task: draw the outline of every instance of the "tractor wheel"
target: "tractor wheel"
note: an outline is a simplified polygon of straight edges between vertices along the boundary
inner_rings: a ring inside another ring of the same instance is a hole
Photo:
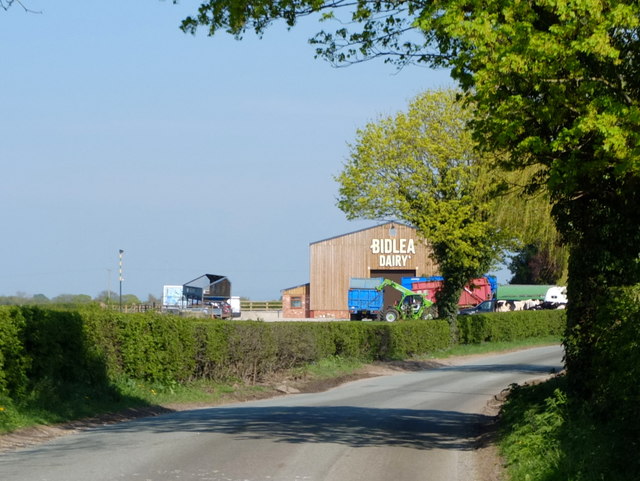
[[[383,316],[383,320],[387,322],[394,322],[398,320],[400,316],[398,311],[394,308],[390,308],[385,311]]]

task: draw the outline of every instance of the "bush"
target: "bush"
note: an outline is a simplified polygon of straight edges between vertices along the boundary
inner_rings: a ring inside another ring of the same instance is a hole
[[[501,313],[479,314],[458,317],[459,343],[464,344],[477,344],[485,342],[493,342],[512,341],[552,335],[561,336],[565,329],[566,323],[566,312],[562,310],[533,310],[531,311],[518,311]]]
[[[275,372],[282,371],[335,356],[369,361],[403,357],[414,354],[420,354],[448,347],[448,324],[443,321],[421,321],[396,323],[298,322],[276,323],[218,321],[199,323],[194,327],[197,339],[195,375],[217,380],[239,379],[249,382],[260,382]]]
[[[8,396],[14,398],[18,398],[22,396],[26,390],[28,381],[27,374],[27,370],[29,366],[29,359],[26,354],[24,343],[24,335],[25,319],[21,314],[20,309],[12,307],[0,307],[0,396]]]
[[[514,481],[549,481],[553,479],[571,479],[557,476],[563,461],[562,437],[566,428],[567,408],[567,400],[562,385],[562,381],[557,379],[543,384],[531,386],[513,386],[510,394],[502,410],[500,422],[500,447],[503,455],[506,459],[510,477]]]
[[[25,319],[24,336],[24,348],[30,359],[28,374],[29,379],[33,382],[45,379],[54,384],[74,383],[92,385],[105,384],[106,376],[103,367],[100,362],[91,355],[82,316],[77,311],[67,311],[44,309],[37,307],[22,307],[21,312]]]
[[[438,320],[431,321],[410,321],[398,323],[390,326],[390,348],[388,353],[384,357],[391,359],[405,359],[412,356],[424,354],[448,348],[451,343],[450,329],[448,321]]]
[[[614,428],[618,435],[618,442],[624,445],[631,443],[638,447],[638,437],[640,433],[640,420],[637,415],[640,398],[640,323],[640,285],[627,287],[610,288],[598,298],[593,331],[590,335],[592,360],[587,377],[582,373],[584,386],[591,396],[587,399],[595,416],[605,420],[615,420],[619,423]]]
[[[196,359],[196,340],[193,321],[182,317],[161,315],[156,313],[128,314],[90,309],[80,311],[86,325],[89,329],[93,349],[100,358],[111,377],[121,375],[154,382],[177,381],[185,381],[193,377]]]

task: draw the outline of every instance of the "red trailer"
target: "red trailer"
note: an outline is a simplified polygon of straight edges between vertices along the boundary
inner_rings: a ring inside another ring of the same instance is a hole
[[[482,302],[493,298],[492,286],[488,278],[484,277],[472,280],[471,283],[464,287],[458,304],[461,308],[475,306]],[[442,288],[443,280],[439,279],[428,278],[424,280],[414,280],[411,285],[410,289],[415,292],[425,294],[434,303],[436,294]]]

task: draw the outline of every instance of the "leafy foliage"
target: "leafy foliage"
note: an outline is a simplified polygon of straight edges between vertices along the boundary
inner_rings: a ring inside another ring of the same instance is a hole
[[[333,32],[321,31],[310,42],[317,45],[317,54],[336,64],[355,63],[374,57],[382,57],[402,65],[412,62],[431,62],[443,64],[447,58],[434,49],[429,48],[433,41],[433,35],[425,35],[416,29],[415,18],[424,7],[424,3],[417,1],[391,2],[359,0],[355,2],[344,0],[207,0],[201,4],[196,14],[183,20],[181,27],[183,31],[194,34],[202,26],[210,36],[220,31],[228,32],[240,40],[247,31],[253,30],[260,37],[275,21],[282,20],[289,27],[293,27],[301,17],[314,16],[325,22],[335,22],[340,26]],[[357,25],[362,28],[353,30]]]
[[[28,380],[27,375],[27,370],[31,360],[25,355],[25,340],[24,336],[25,320],[19,310],[14,308],[9,309],[5,309],[0,309],[0,396],[3,395],[14,398],[19,398],[24,394]]]
[[[559,478],[555,476],[563,459],[560,436],[566,423],[567,411],[567,398],[562,389],[554,382],[542,386],[526,387],[514,386],[504,407],[501,422],[501,443],[502,453],[507,460],[510,477],[513,481],[538,481],[570,478]]]
[[[526,386],[513,386],[501,413],[499,444],[509,472],[509,479],[516,481],[596,481],[606,480],[627,481],[637,480],[640,474],[640,462],[636,454],[638,450],[638,440],[636,436],[631,436],[624,420],[611,415],[605,417],[594,415],[591,404],[569,397],[566,376],[560,376],[543,383]]]
[[[562,310],[542,310],[538,311],[517,311],[501,313],[480,314],[458,317],[459,339],[460,344],[477,344],[487,342],[493,342],[512,341],[554,335],[559,336],[564,332],[566,325],[566,312]]]
[[[528,244],[523,247],[512,257],[508,267],[513,274],[513,276],[510,281],[511,284],[538,284],[549,285],[561,283],[560,280],[564,275],[564,249],[559,249],[554,252],[550,252],[548,248],[542,247],[538,244]]]
[[[477,154],[470,133],[466,126],[471,117],[470,111],[457,100],[459,92],[443,90],[422,94],[411,103],[407,112],[369,124],[363,129],[358,131],[356,144],[352,146],[350,158],[337,178],[340,188],[338,206],[351,218],[364,218],[377,219],[391,216],[404,220],[415,226],[418,232],[432,246],[434,258],[445,280],[437,300],[440,317],[454,319],[461,290],[471,279],[484,275],[501,255],[502,249],[506,242],[504,235],[490,222],[491,204],[486,194],[488,158]]]
[[[566,359],[577,394],[588,397],[580,378],[589,376],[595,319],[594,291],[640,282],[640,214],[637,208],[640,183],[640,78],[637,74],[640,54],[640,3],[628,0],[589,0],[579,1],[451,0],[388,2],[360,0],[356,2],[312,0],[209,0],[201,4],[198,16],[185,19],[183,30],[193,32],[200,26],[207,26],[210,35],[223,29],[239,37],[251,27],[260,35],[274,20],[283,19],[292,27],[300,17],[317,14],[327,21],[335,19],[342,23],[333,33],[322,32],[314,38],[319,54],[334,63],[343,64],[382,56],[401,65],[414,61],[449,68],[474,105],[473,132],[483,150],[504,153],[496,159],[503,167],[528,174],[529,190],[547,189],[559,232],[570,248],[568,333],[571,339]]]
[[[601,418],[614,418],[621,422],[620,436],[627,438],[637,438],[637,434],[640,430],[640,421],[637,416],[638,402],[640,398],[640,388],[637,381],[640,376],[640,285],[611,289],[596,295],[596,311],[594,316],[596,321],[588,334],[590,339],[589,348],[589,377],[582,377],[581,381],[591,395],[589,399],[591,409]],[[579,343],[583,338],[576,336],[577,328],[573,327],[567,337],[567,348],[569,352],[583,347]]]
[[[70,308],[78,306],[86,306],[100,302],[113,304],[118,303],[119,297],[117,293],[113,292],[101,291],[93,300],[89,295],[83,294],[61,294],[50,299],[43,294],[36,294],[32,296],[19,292],[12,296],[0,296],[0,305],[26,305],[49,306],[58,306]],[[123,294],[121,302],[125,305],[129,305],[140,304],[141,302],[135,295],[129,294]],[[157,298],[150,294],[149,297],[149,303],[158,302]]]
[[[552,214],[552,204],[548,191],[532,189],[532,182],[535,186],[537,171],[534,166],[522,170],[514,171],[499,170],[499,181],[494,187],[492,194],[496,196],[492,213],[492,221],[503,230],[513,233],[517,238],[517,244],[509,250],[515,254],[509,267],[514,276],[510,283],[537,284],[535,283],[550,284],[560,283],[566,284],[568,249],[563,245]]]
[[[483,148],[508,153],[497,160],[505,168],[520,171],[524,168],[537,170],[530,188],[543,187],[549,191],[558,230],[570,249],[568,293],[569,297],[567,365],[575,394],[588,398],[593,395],[585,381],[593,372],[594,331],[611,327],[609,317],[598,319],[595,293],[640,282],[640,215],[637,208],[640,183],[640,86],[638,75],[640,4],[625,0],[572,2],[565,0],[554,2],[485,2],[481,6],[472,0],[433,2],[419,19],[421,28],[434,33],[442,49],[452,54],[453,75],[471,95],[476,107],[473,129]]]

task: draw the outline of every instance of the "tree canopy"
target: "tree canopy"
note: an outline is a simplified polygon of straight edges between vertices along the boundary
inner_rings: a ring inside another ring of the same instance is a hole
[[[551,285],[558,284],[564,273],[564,249],[549,250],[535,243],[525,245],[521,248],[512,256],[508,267],[513,275],[509,282],[512,284],[536,284]]]
[[[498,172],[493,177],[499,177],[499,183],[494,190],[495,200],[491,215],[492,221],[502,229],[511,232],[517,240],[517,244],[510,252],[511,261],[508,266],[513,276],[510,283],[523,284],[566,284],[567,271],[568,249],[563,244],[552,215],[552,205],[550,197],[546,189],[530,193],[531,176],[536,174],[536,168],[529,168],[518,171],[505,171],[496,167]]]
[[[491,200],[486,196],[487,172],[487,156],[476,153],[470,131],[466,127],[471,114],[457,98],[459,92],[450,90],[423,93],[410,104],[408,111],[371,123],[357,132],[356,144],[352,145],[350,157],[337,179],[340,186],[338,205],[349,218],[366,218],[373,219],[396,218],[406,221],[415,226],[420,234],[433,247],[434,257],[445,280],[445,285],[439,296],[437,305],[441,317],[454,317],[461,288],[472,279],[486,273],[500,257],[507,240],[491,221]]]
[[[637,209],[640,193],[640,79],[638,75],[640,4],[626,0],[544,1],[521,2],[511,1],[474,3],[466,1],[436,2],[417,19],[421,27],[435,36],[442,50],[452,55],[453,74],[477,105],[472,129],[487,151],[505,151],[508,155],[499,157],[503,166],[511,170],[535,169],[530,188],[544,187],[549,193],[558,230],[570,248],[568,329],[565,339],[566,357],[573,387],[588,398],[601,389],[592,383],[594,353],[600,348],[594,332],[605,327],[595,324],[616,322],[605,315],[598,315],[599,304],[594,294],[619,286],[640,283],[640,216]]]
[[[335,64],[353,63],[377,57],[403,65],[412,62],[446,63],[447,55],[440,54],[434,46],[433,35],[424,33],[416,24],[416,20],[425,9],[426,3],[414,0],[399,2],[356,0],[208,0],[200,5],[197,14],[187,17],[180,26],[184,32],[195,33],[201,27],[211,36],[220,31],[227,32],[240,40],[248,30],[261,36],[271,24],[279,20],[293,28],[301,17],[315,16],[320,20],[337,25],[336,31],[322,31],[309,41],[317,46],[317,54]]]

